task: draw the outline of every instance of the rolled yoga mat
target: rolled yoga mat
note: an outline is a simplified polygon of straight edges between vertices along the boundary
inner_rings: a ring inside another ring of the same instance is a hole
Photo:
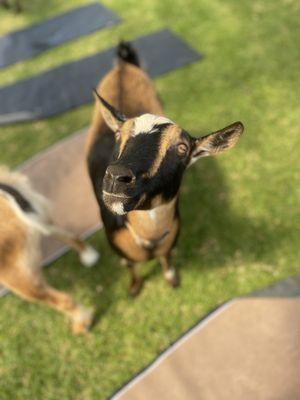
[[[111,67],[115,56],[115,48],[111,48],[93,56],[85,58],[75,62],[69,63],[36,76],[30,79],[24,80],[14,84],[0,88],[0,124],[4,124],[16,122],[33,120],[52,116],[93,101],[92,90]],[[152,78],[181,67],[200,59],[201,55],[194,50],[177,36],[170,31],[165,29],[137,39],[132,42],[139,54],[145,68]]]
[[[75,9],[24,29],[13,32],[5,36],[0,37],[0,68],[2,68],[20,61],[28,59],[50,49],[66,42],[89,34],[97,30],[110,26],[119,22],[120,20],[118,16],[98,2],[86,5]]]
[[[235,300],[225,304],[196,325],[156,359],[152,364],[141,372],[109,399],[114,400],[151,400],[155,399],[174,400],[214,400],[218,399],[227,400],[277,400],[300,399],[300,385],[299,381],[300,361],[300,298],[259,298],[255,297]]]

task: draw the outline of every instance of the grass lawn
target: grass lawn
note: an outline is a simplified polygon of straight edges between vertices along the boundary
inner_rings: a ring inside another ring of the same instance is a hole
[[[121,38],[129,39],[168,26],[206,56],[202,61],[157,79],[156,84],[164,102],[167,115],[196,136],[222,127],[236,120],[242,120],[247,130],[235,149],[220,157],[202,159],[187,172],[182,188],[181,211],[184,222],[174,261],[182,276],[182,287],[175,291],[168,288],[162,278],[159,267],[154,261],[142,266],[141,274],[147,278],[142,294],[135,301],[127,297],[128,276],[107,244],[102,231],[90,240],[102,251],[102,261],[92,270],[81,267],[73,253],[69,253],[47,269],[46,274],[51,283],[74,294],[78,300],[96,309],[97,317],[93,330],[85,337],[72,337],[65,319],[59,314],[42,306],[25,303],[11,294],[0,301],[0,398],[17,400],[104,399],[133,374],[148,363],[176,337],[217,305],[236,296],[243,295],[299,272],[300,232],[299,198],[300,98],[299,50],[300,28],[299,21],[300,3],[296,0],[226,0],[142,0],[101,1],[119,14],[123,20],[121,24],[66,44],[35,58],[0,71],[0,86],[96,52],[114,44]],[[52,119],[0,128],[0,162],[14,167],[42,149],[89,123],[91,108],[90,104]],[[17,16],[0,10],[0,35],[82,4],[86,1],[24,1],[27,12]]]

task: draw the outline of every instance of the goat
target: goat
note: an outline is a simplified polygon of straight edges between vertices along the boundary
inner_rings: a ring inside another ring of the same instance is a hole
[[[99,255],[92,247],[87,245],[72,234],[54,225],[51,220],[50,213],[50,206],[46,199],[33,189],[28,178],[21,173],[13,172],[4,166],[0,166],[0,283],[16,294],[27,300],[42,302],[71,317],[73,332],[77,334],[86,332],[92,321],[92,315],[91,311],[75,303],[71,296],[63,292],[56,290],[47,284],[42,274],[41,267],[41,257],[40,240],[42,235],[51,235],[69,245],[78,252],[81,262],[88,267],[96,263]]]
[[[200,138],[194,138],[174,122],[164,116],[162,105],[150,79],[141,68],[136,50],[129,43],[121,42],[117,50],[118,62],[106,75],[95,90],[96,101],[91,124],[88,133],[86,145],[87,164],[95,195],[98,202],[107,237],[112,247],[123,257],[131,272],[130,295],[134,296],[138,294],[141,288],[142,282],[137,273],[136,264],[154,258],[158,259],[162,267],[166,281],[174,288],[179,284],[179,275],[171,263],[171,251],[176,243],[180,226],[180,218],[178,208],[178,195],[183,174],[186,168],[202,157],[217,154],[236,145],[244,129],[243,124],[238,122]]]

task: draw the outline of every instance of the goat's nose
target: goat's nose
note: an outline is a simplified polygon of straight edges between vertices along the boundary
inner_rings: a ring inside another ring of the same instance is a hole
[[[106,175],[110,176],[114,181],[117,181],[123,183],[128,184],[134,181],[135,177],[132,171],[128,168],[124,166],[118,165],[109,165],[106,171]]]

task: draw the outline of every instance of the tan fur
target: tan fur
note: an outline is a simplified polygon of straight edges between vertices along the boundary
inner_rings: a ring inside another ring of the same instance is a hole
[[[118,159],[120,157],[126,145],[126,144],[132,133],[133,125],[134,125],[134,121],[135,120],[132,119],[128,120],[124,123],[120,132],[120,139],[121,141],[120,146],[120,150],[118,155]]]
[[[164,115],[163,111],[153,84],[147,75],[139,68],[130,64],[121,62],[112,69],[103,79],[98,86],[97,90],[105,100],[115,107],[119,109],[129,118],[135,117],[138,113],[152,113],[156,115]],[[88,134],[86,145],[87,154],[97,137],[101,132],[105,123],[102,115],[100,102],[96,101],[91,124]],[[119,91],[121,75],[122,75],[122,93]]]
[[[118,246],[127,255],[129,259],[138,262],[147,260],[149,257],[149,252],[138,244],[135,235],[146,241],[151,241],[164,236],[167,232],[167,234],[159,244],[158,248],[154,251],[156,256],[160,256],[168,253],[176,236],[178,229],[178,220],[174,218],[174,208],[177,200],[176,198],[164,205],[160,205],[151,211],[131,211],[128,215],[128,221],[134,232],[127,228],[117,231],[113,239],[114,244]],[[151,212],[155,213],[154,217],[151,216]]]
[[[137,243],[133,236],[128,229],[125,227],[117,231],[116,231],[113,237],[113,241],[116,246],[122,250],[129,260],[136,262],[148,261],[149,257],[149,252],[145,249],[137,244]]]
[[[91,313],[75,303],[69,295],[51,288],[44,280],[41,269],[41,255],[40,242],[42,233],[53,234],[77,249],[80,253],[86,250],[86,245],[69,233],[61,230],[50,224],[51,218],[47,201],[39,194],[33,190],[28,179],[20,173],[13,173],[4,167],[0,167],[0,182],[8,184],[21,193],[31,204],[37,212],[33,215],[23,212],[15,202],[12,197],[5,192],[0,191],[0,283],[8,288],[26,300],[42,302],[68,315],[73,322],[73,330],[77,333],[82,333],[86,331],[91,323],[92,317]]]
[[[159,168],[166,154],[168,149],[174,144],[178,143],[180,136],[182,131],[181,128],[176,125],[170,125],[172,126],[166,128],[162,134],[162,138],[160,142],[159,149],[157,156],[151,168],[148,173],[148,176],[151,177],[155,175]]]
[[[174,208],[177,200],[175,197],[172,201],[164,205],[161,205],[150,211],[131,211],[128,215],[128,219],[129,223],[133,226],[136,233],[143,238],[147,240],[150,240],[161,237],[166,231],[171,231],[174,223]],[[151,212],[155,213],[153,219],[151,216]]]

